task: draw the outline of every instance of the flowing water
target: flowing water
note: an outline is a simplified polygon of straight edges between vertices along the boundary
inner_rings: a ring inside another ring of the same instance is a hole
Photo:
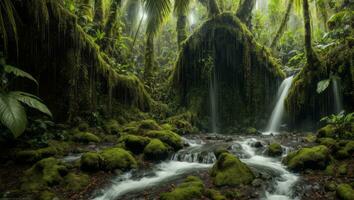
[[[334,107],[335,113],[338,114],[343,110],[341,97],[340,92],[340,87],[339,87],[340,85],[338,81],[338,79],[334,78],[332,80],[332,85],[334,97],[334,104],[335,102]]]
[[[151,192],[155,189],[173,184],[178,179],[180,179],[187,175],[193,174],[198,175],[200,170],[208,170],[217,161],[213,152],[219,147],[223,147],[228,148],[230,152],[236,155],[254,170],[258,172],[267,173],[271,179],[269,182],[270,187],[266,187],[262,193],[260,199],[271,200],[275,200],[280,199],[285,200],[297,199],[293,197],[292,188],[295,183],[298,179],[298,176],[288,171],[281,163],[279,158],[272,158],[263,156],[264,148],[258,148],[252,147],[255,142],[262,141],[255,138],[235,138],[231,141],[227,140],[214,140],[196,139],[184,139],[190,146],[174,154],[170,160],[156,165],[150,169],[139,172],[128,172],[116,177],[106,188],[100,190],[95,193],[93,199],[98,200],[136,199],[144,199],[141,194],[145,192]]]
[[[286,78],[282,83],[279,89],[278,88],[277,101],[276,105],[274,108],[271,115],[270,119],[268,123],[266,132],[264,132],[264,135],[277,134],[279,130],[284,113],[284,103],[287,96],[293,80],[293,76]]]

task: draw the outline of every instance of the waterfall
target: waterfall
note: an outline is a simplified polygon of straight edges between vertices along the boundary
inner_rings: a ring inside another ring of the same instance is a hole
[[[210,89],[209,93],[210,97],[211,117],[211,123],[212,131],[213,133],[217,133],[218,131],[217,125],[218,121],[217,110],[217,97],[218,93],[217,88],[217,81],[215,69],[214,68],[214,72],[211,78],[210,79]]]
[[[277,102],[275,107],[272,112],[271,117],[268,123],[266,132],[263,134],[272,134],[270,133],[276,134],[279,129],[284,112],[284,103],[287,96],[292,83],[293,77],[293,76],[286,78],[282,83],[279,89],[278,90],[277,98]]]
[[[343,110],[341,98],[340,91],[340,84],[338,83],[338,79],[334,78],[333,77],[332,82],[334,98],[334,110],[336,114],[338,114]]]

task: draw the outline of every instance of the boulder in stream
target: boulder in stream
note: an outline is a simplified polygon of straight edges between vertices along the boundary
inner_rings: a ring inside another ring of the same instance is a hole
[[[354,198],[354,191],[352,187],[350,186],[352,185],[346,184],[341,184],[337,186],[336,193],[339,198],[339,199],[344,200],[353,200]]]
[[[267,154],[270,156],[281,156],[283,151],[281,145],[277,143],[274,143],[270,144],[267,148]]]
[[[197,199],[201,199],[203,194],[204,186],[203,182],[198,178],[193,176],[189,176],[184,182],[176,187],[173,191],[166,193],[162,194],[160,199],[163,200],[178,200]]]
[[[148,160],[156,160],[154,161],[162,160],[166,159],[168,157],[170,149],[168,149],[170,148],[158,139],[152,139],[149,144],[145,147],[144,152],[144,157]]]

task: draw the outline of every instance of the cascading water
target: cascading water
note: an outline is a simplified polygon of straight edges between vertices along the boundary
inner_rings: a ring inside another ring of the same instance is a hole
[[[334,97],[334,110],[336,114],[338,114],[343,110],[341,97],[340,92],[340,87],[339,87],[340,85],[337,78],[333,78],[332,81],[332,85]]]
[[[266,132],[263,133],[266,135],[273,134],[277,134],[280,126],[281,125],[281,121],[283,117],[284,111],[284,103],[287,96],[293,80],[293,76],[286,78],[282,83],[279,89],[278,90],[277,98],[277,102],[275,107],[272,112],[271,117],[268,123]]]
[[[213,70],[214,72],[211,78],[210,79],[210,89],[209,93],[210,97],[211,117],[211,124],[213,134],[218,132],[217,127],[218,120],[217,105],[218,102],[217,101],[218,90],[217,89],[217,79],[215,70]]]

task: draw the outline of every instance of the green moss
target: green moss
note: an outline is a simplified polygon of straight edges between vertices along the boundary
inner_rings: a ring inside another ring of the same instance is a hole
[[[35,162],[44,158],[53,156],[57,154],[58,152],[56,148],[52,147],[45,147],[47,148],[42,148],[34,150],[25,150],[17,152],[15,155],[18,162]]]
[[[335,182],[334,181],[330,181],[326,183],[325,188],[326,191],[335,191],[337,186]]]
[[[143,134],[150,130],[161,130],[161,127],[157,124],[155,120],[149,119],[150,120],[146,120],[131,122],[128,124],[124,126],[123,131],[124,132],[132,134],[142,135]]]
[[[192,125],[192,123],[194,120],[195,116],[190,112],[186,112],[172,117],[170,117],[166,120],[172,128],[173,129],[167,129],[163,128],[166,130],[170,130],[175,132],[181,135],[189,134],[193,134],[198,132],[198,129]]]
[[[111,120],[105,121],[103,127],[106,133],[109,134],[115,135],[120,133],[120,126],[118,122],[116,120],[112,119]]]
[[[219,191],[212,189],[208,189],[205,191],[205,195],[212,200],[226,200],[226,197],[222,195]]]
[[[325,170],[325,172],[327,175],[331,175],[331,176],[335,175],[335,165],[333,164],[331,164],[327,166]]]
[[[125,135],[120,138],[119,137],[118,143],[123,143],[125,148],[129,150],[135,154],[139,154],[142,153],[147,144],[150,142],[150,139],[146,137],[127,134],[129,135]]]
[[[183,146],[182,140],[180,136],[177,134],[171,131],[167,130],[157,130],[155,131],[148,131],[145,135],[151,138],[157,138],[161,140],[163,142],[167,144],[176,150],[178,150],[182,148]]]
[[[251,135],[258,134],[259,133],[256,128],[250,127],[248,127],[245,131],[246,134]]]
[[[246,184],[250,184],[254,179],[254,175],[253,173],[246,164],[242,163],[238,158],[233,155],[229,153],[222,153],[218,158],[217,162],[214,165],[211,171],[211,175],[213,179],[213,183],[217,186],[236,186]]]
[[[341,164],[338,168],[338,173],[341,175],[346,175],[348,171],[348,165],[346,164]]]
[[[329,150],[326,146],[322,145],[321,145],[310,148],[303,148],[295,152],[288,154],[283,161],[290,169],[298,171],[300,170],[307,169],[324,169],[327,165],[330,159],[329,158]]]
[[[82,170],[89,171],[96,171],[100,169],[100,165],[102,161],[102,157],[97,153],[92,152],[88,152],[88,153],[83,154],[80,161],[80,165]]]
[[[336,152],[336,157],[342,159],[350,158],[352,153],[354,152],[354,141],[351,141],[346,144],[346,145]]]
[[[38,200],[52,200],[56,198],[57,198],[55,194],[52,192],[46,190],[46,191],[41,192],[38,198],[40,199]]]
[[[169,148],[162,142],[158,139],[152,139],[149,144],[145,147],[144,152],[144,157],[149,160],[163,160],[167,158],[169,153]]]
[[[196,199],[200,199],[202,196],[204,188],[203,182],[198,178],[196,177],[190,176],[181,184],[175,188],[172,192],[164,193],[161,195],[160,199],[163,200],[179,200]]]
[[[127,151],[123,149],[119,148],[110,148],[102,151],[100,154],[103,160],[102,161],[102,168],[109,171],[111,170],[118,169],[125,171],[137,167],[137,163],[134,157]]]
[[[335,150],[339,148],[339,145],[338,145],[336,140],[331,138],[320,138],[319,141],[320,144],[325,146],[332,150]]]
[[[64,180],[65,188],[70,191],[79,191],[85,187],[89,184],[89,176],[85,174],[80,174],[70,173],[64,177]]]
[[[78,130],[81,131],[87,131],[90,127],[88,123],[86,122],[81,122],[78,126]]]
[[[77,142],[81,142],[86,143],[93,142],[97,143],[100,142],[100,138],[92,133],[88,132],[75,132],[73,138],[73,140]]]
[[[339,198],[339,199],[344,200],[353,200],[354,198],[354,191],[350,185],[348,184],[341,184],[337,186],[336,193]]]
[[[322,128],[318,130],[317,137],[322,138],[335,138],[336,129],[334,125],[329,124]]]
[[[40,190],[44,188],[50,187],[59,184],[63,179],[63,175],[64,177],[67,173],[67,169],[59,160],[50,157],[39,161],[26,171],[23,178],[23,182],[21,186],[21,189],[28,191],[35,191]]]
[[[316,135],[312,134],[308,134],[304,139],[304,141],[308,143],[312,143],[316,141],[317,138]]]
[[[267,148],[267,152],[269,156],[281,156],[283,151],[281,145],[277,143],[274,143],[270,144]]]
[[[168,123],[165,123],[161,125],[161,127],[163,130],[167,130],[174,131],[175,129],[172,125]]]

